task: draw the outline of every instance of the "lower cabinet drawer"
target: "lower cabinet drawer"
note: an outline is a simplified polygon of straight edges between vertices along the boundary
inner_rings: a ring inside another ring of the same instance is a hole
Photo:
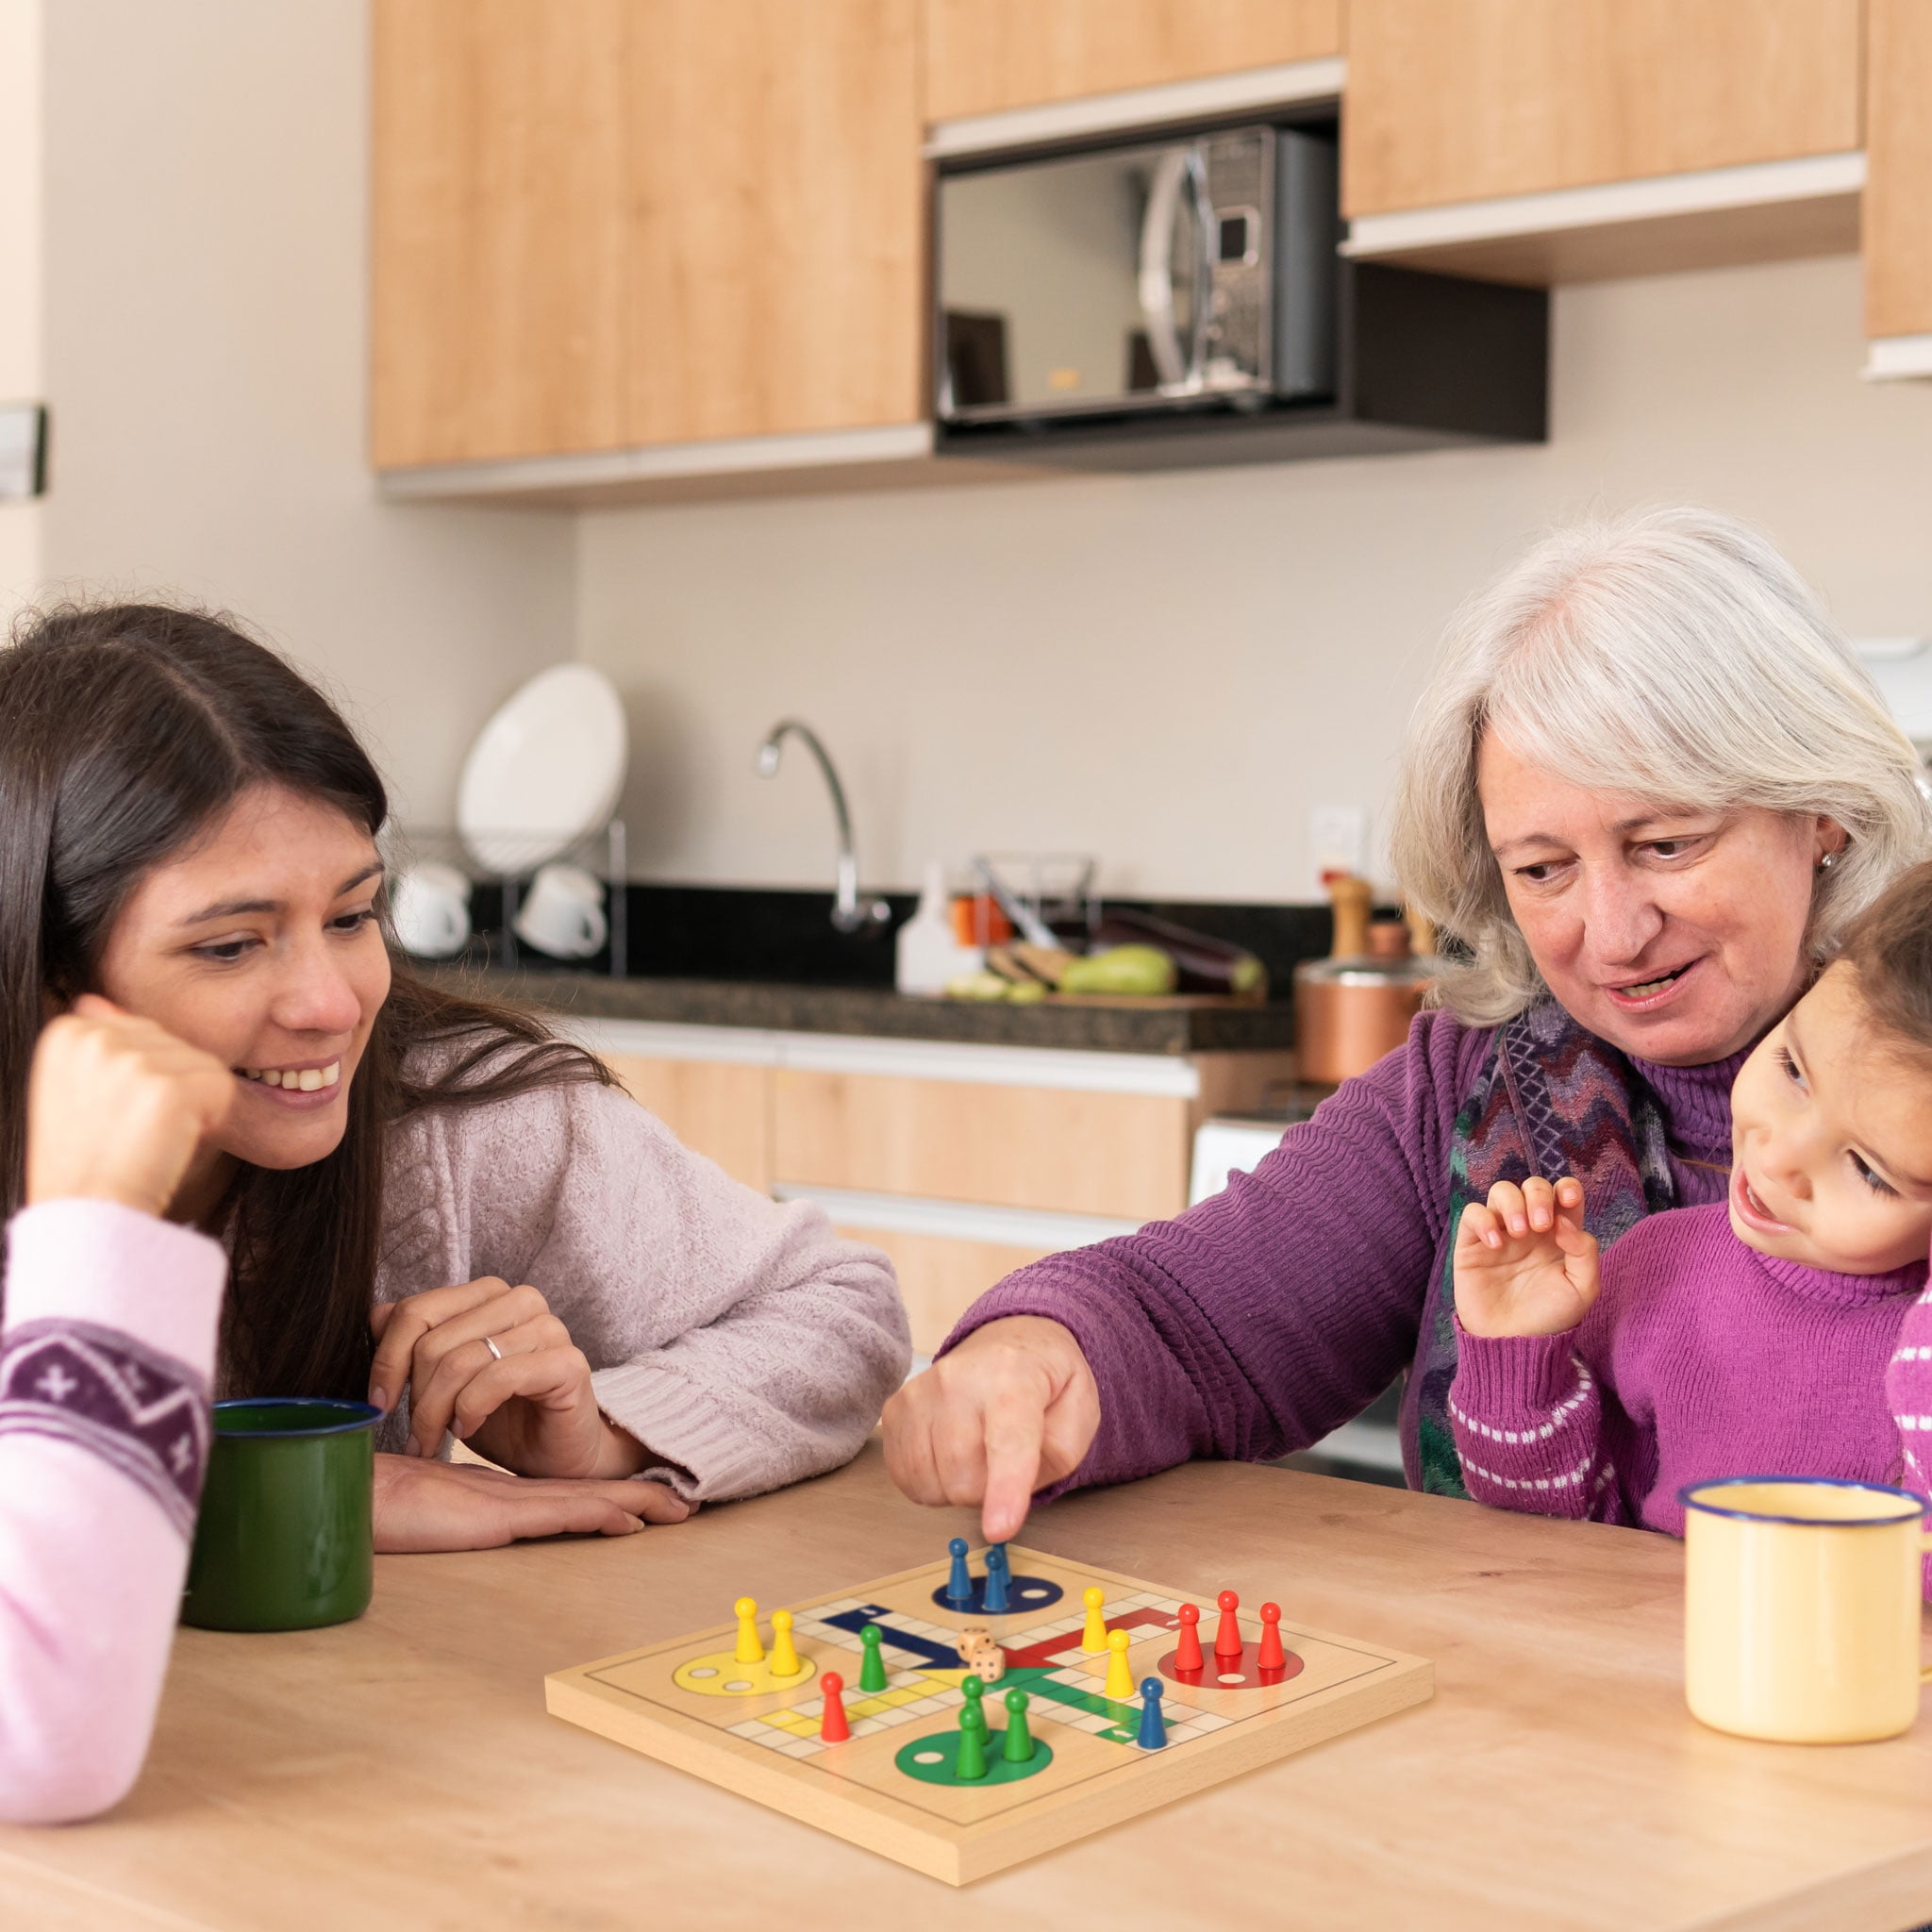
[[[774,1077],[774,1174],[777,1182],[1146,1221],[1177,1213],[1185,1205],[1191,1125],[1190,1102],[1170,1096],[845,1074],[780,1067]]]

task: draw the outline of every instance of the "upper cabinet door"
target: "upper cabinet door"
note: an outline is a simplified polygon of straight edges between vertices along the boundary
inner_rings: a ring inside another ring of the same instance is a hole
[[[1868,0],[1868,178],[1863,206],[1867,335],[1876,338],[1932,335],[1932,6],[1925,0]],[[1929,373],[1923,361],[1911,374]]]
[[[483,461],[690,441],[902,425],[922,418],[922,171],[915,0],[377,0],[375,10],[373,374],[373,456],[377,468]]]
[[[1353,216],[1844,151],[1860,146],[1860,0],[1349,0],[1348,80],[1343,134],[1343,206]]]
[[[1341,0],[925,0],[926,119],[934,121],[1325,57],[1342,52]]]
[[[641,444],[906,424],[922,417],[924,168],[918,107],[917,0],[634,0],[630,88],[631,310],[625,399],[625,441]]]
[[[612,446],[623,441],[626,182],[624,128],[627,0],[377,0],[374,17],[372,449],[376,467],[458,462]]]

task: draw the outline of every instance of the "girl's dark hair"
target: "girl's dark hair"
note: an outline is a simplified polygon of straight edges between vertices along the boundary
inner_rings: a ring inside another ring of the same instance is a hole
[[[1849,927],[1840,955],[1857,974],[1861,993],[1879,1030],[1901,1045],[1922,1055],[1932,1056],[1932,861],[1926,861],[1901,875]]]
[[[9,1216],[24,1201],[27,1072],[44,1015],[92,989],[115,919],[140,880],[208,828],[249,785],[270,781],[335,806],[374,839],[388,815],[383,783],[349,727],[325,696],[282,659],[220,616],[156,605],[61,608],[23,621],[11,649],[0,649],[0,1186]],[[419,1108],[476,1106],[557,1083],[611,1080],[602,1064],[516,1009],[446,994],[419,980],[391,946],[392,985],[351,1088],[344,1139],[328,1158],[292,1171],[243,1167],[221,1209],[233,1261],[223,1320],[221,1382],[246,1394],[363,1395],[372,1354],[369,1318],[381,1240],[384,1142],[388,1126]]]

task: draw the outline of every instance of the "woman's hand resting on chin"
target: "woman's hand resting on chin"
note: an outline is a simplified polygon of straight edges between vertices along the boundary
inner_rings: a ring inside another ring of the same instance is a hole
[[[409,1457],[434,1458],[448,1430],[492,1462],[527,1476],[560,1478],[622,1478],[643,1467],[647,1454],[635,1438],[605,1420],[595,1401],[588,1361],[537,1289],[489,1277],[424,1292],[371,1310],[376,1342],[368,1400],[388,1413],[407,1391],[409,1401]]]
[[[652,1524],[679,1523],[695,1510],[659,1484],[642,1481],[528,1479],[499,1470],[388,1454],[375,1457],[375,1546],[379,1555],[494,1548],[520,1540],[568,1534],[625,1536]]]

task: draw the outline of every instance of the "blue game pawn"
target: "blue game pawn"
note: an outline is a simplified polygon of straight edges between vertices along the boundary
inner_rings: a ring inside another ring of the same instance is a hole
[[[987,1569],[981,1607],[989,1614],[999,1615],[1008,1613],[1009,1607],[1008,1593],[1009,1575],[1005,1545],[998,1542],[989,1547],[986,1558]]]
[[[956,1537],[947,1545],[951,1560],[950,1575],[944,1593],[948,1602],[963,1608],[971,1606],[974,1593],[974,1585],[967,1560],[968,1543],[964,1539]]]
[[[1141,1683],[1142,1704],[1137,1743],[1141,1748],[1149,1750],[1163,1748],[1168,1741],[1162,1706],[1163,1687],[1158,1677],[1150,1677]]]

